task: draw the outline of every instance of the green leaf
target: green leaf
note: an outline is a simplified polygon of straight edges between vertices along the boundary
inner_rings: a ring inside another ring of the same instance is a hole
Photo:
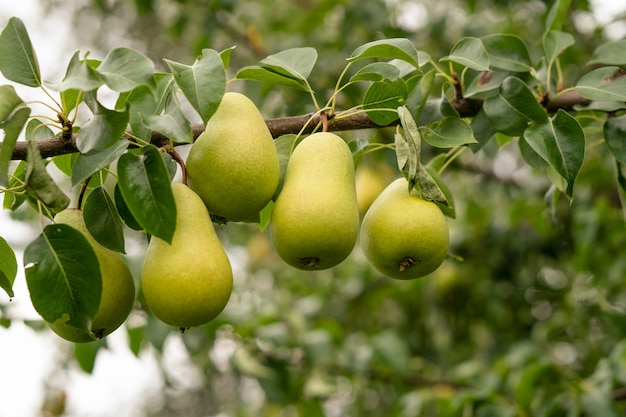
[[[83,215],[86,227],[95,240],[103,246],[113,251],[125,253],[123,224],[112,199],[104,187],[100,186],[90,192],[85,202]]]
[[[7,293],[9,297],[14,297],[14,293],[12,288],[17,274],[17,262],[15,254],[13,250],[4,238],[0,237],[0,287]]]
[[[411,190],[418,180],[421,152],[421,137],[414,119],[407,107],[402,106],[397,109],[398,116],[401,123],[396,129],[395,139],[396,153],[396,157],[399,169],[403,175],[407,180]]]
[[[98,89],[104,82],[94,67],[98,66],[101,62],[92,60],[81,60],[79,56],[79,51],[76,51],[70,60],[63,80],[59,83],[46,82],[46,85],[58,92],[64,92],[70,90],[74,90],[86,92]]]
[[[531,409],[531,403],[535,397],[538,383],[546,374],[553,372],[553,367],[550,363],[544,362],[534,363],[528,366],[526,366],[522,373],[515,389],[515,399],[524,409],[529,410]]]
[[[420,69],[418,53],[414,45],[410,40],[403,38],[391,38],[370,42],[363,45],[354,50],[348,61],[352,62],[363,59],[369,58],[392,59],[399,59],[407,62],[414,66],[416,69]]]
[[[516,77],[507,77],[503,82],[500,89],[500,93],[509,106],[515,109],[517,113],[523,115],[530,121],[538,123],[544,123],[549,117],[545,109],[540,105],[535,96],[526,84],[520,79]]]
[[[618,117],[608,118],[604,124],[603,128],[605,141],[608,148],[617,161],[622,164],[626,164],[626,116],[624,115]]]
[[[567,18],[571,3],[571,0],[556,0],[552,5],[548,13],[546,21],[546,28],[549,30],[562,30],[563,25]]]
[[[550,30],[543,35],[542,42],[548,63],[548,67],[551,67],[563,51],[575,43],[575,39],[571,34],[554,30]]]
[[[61,103],[63,110],[64,114],[69,114],[73,110],[78,107],[78,106],[82,101],[82,93],[80,90],[72,89],[68,89],[60,93]]]
[[[222,60],[223,66],[224,68],[228,68],[230,61],[230,60],[232,53],[236,47],[237,46],[233,46],[231,47],[226,49],[219,52],[220,57]]]
[[[87,153],[79,154],[74,164],[71,174],[71,180],[72,186],[75,186],[88,178],[97,172],[107,167],[121,156],[125,152],[129,145],[129,141],[125,139],[120,139],[114,145],[102,150],[93,150]]]
[[[515,35],[507,34],[493,34],[480,38],[489,56],[491,68],[497,68],[509,71],[518,72],[528,72],[532,70],[532,66],[527,46],[522,39]]]
[[[295,146],[295,142],[298,138],[298,136],[294,134],[286,134],[278,137],[274,141],[275,147],[276,147],[279,159],[280,174],[279,181],[278,185],[272,200],[275,200],[278,196],[282,188],[284,181],[285,174],[287,166],[291,153]]]
[[[0,185],[6,186],[8,182],[8,169],[17,140],[30,114],[30,108],[26,107],[21,99],[17,95],[12,86],[0,86],[0,123],[5,133],[2,143],[0,145]]]
[[[378,82],[386,80],[390,81],[394,81],[398,79],[400,75],[400,69],[395,65],[383,62],[377,62],[366,65],[350,78],[350,82],[369,81],[373,81]]]
[[[438,203],[444,206],[448,206],[448,201],[444,193],[439,186],[438,182],[433,178],[433,174],[436,174],[436,171],[432,169],[426,169],[428,168],[421,163],[419,165],[417,180],[415,186],[420,192],[424,199]]]
[[[6,191],[4,194],[3,208],[13,211],[20,207],[23,202],[28,198],[28,195],[24,193],[17,193]],[[17,165],[9,180],[7,188],[10,189],[21,189],[21,185],[25,182],[25,177],[26,161],[22,160]]]
[[[0,71],[6,79],[28,86],[33,87],[41,86],[41,75],[38,61],[26,28],[23,22],[19,18],[11,17],[0,35]]]
[[[131,214],[147,233],[158,237],[170,243],[176,226],[176,209],[168,171],[158,149],[151,144],[142,148],[142,152],[140,156],[128,153],[121,156],[118,162],[118,184],[124,200]]]
[[[209,49],[204,49],[201,56],[190,66],[167,60],[166,61],[178,85],[189,102],[198,113],[205,124],[215,112],[225,92],[226,80],[226,74],[222,59],[216,51]]]
[[[490,58],[481,40],[474,37],[466,37],[458,41],[450,52],[450,55],[441,59],[443,61],[452,61],[469,68],[479,71],[485,71],[489,69],[490,65]]]
[[[419,130],[422,138],[432,146],[440,148],[451,148],[456,146],[472,144],[477,142],[469,125],[461,119],[457,117],[446,117],[438,121],[433,122],[425,126],[420,126]]]
[[[99,350],[106,346],[106,341],[103,339],[99,340],[95,340],[90,343],[74,343],[74,357],[83,372],[90,374],[92,373],[95,367],[96,360]]]
[[[87,153],[94,150],[102,150],[112,146],[119,141],[125,133],[129,122],[129,113],[127,108],[121,111],[107,109],[96,101],[96,107],[94,113],[90,119],[82,126],[77,135],[76,142],[77,147],[81,153]]]
[[[140,231],[144,229],[137,221],[132,214],[128,208],[121,193],[119,183],[115,185],[114,192],[114,200],[118,213],[120,217],[124,222],[127,226],[134,230]]]
[[[24,253],[24,264],[26,280],[33,305],[45,321],[52,323],[60,319],[67,319],[66,324],[86,331],[90,330],[90,322],[97,312],[102,292],[102,281],[98,259],[92,247],[82,233],[65,224],[53,224],[45,227],[41,235],[27,246]]]
[[[190,123],[180,108],[177,101],[172,100],[167,106],[163,114],[157,115],[143,115],[143,124],[151,130],[156,131],[162,134],[175,142],[184,143],[193,143],[193,134]]]
[[[626,101],[626,72],[619,67],[613,66],[599,68],[584,75],[578,82],[575,88],[582,96],[590,100],[607,101]]]
[[[624,51],[626,47],[626,39],[621,39],[603,43],[598,46],[594,52],[588,64],[593,65],[601,64],[606,65],[615,65],[617,66],[626,65],[626,58],[624,55]]]
[[[537,169],[544,169],[548,167],[548,163],[532,148],[530,147],[529,143],[525,140],[523,136],[520,136],[518,145],[520,150],[521,155],[525,162],[530,166]]]
[[[470,81],[465,89],[464,94],[466,98],[472,97],[491,92],[497,89],[499,89],[505,79],[514,73],[507,71],[493,70],[489,70],[481,73],[476,76]]]
[[[363,101],[363,108],[367,113],[368,116],[372,121],[381,126],[386,126],[398,119],[396,108],[405,104],[408,93],[408,89],[405,81],[400,78],[395,81],[386,81],[376,82],[371,85],[366,92]]]
[[[236,79],[244,80],[251,80],[269,83],[275,85],[280,85],[304,91],[309,91],[308,87],[300,81],[294,79],[274,72],[260,66],[247,66],[239,70],[236,75]]]
[[[317,51],[311,47],[299,47],[285,50],[273,55],[267,57],[260,61],[261,65],[265,68],[286,77],[301,81],[307,80],[317,60]]]
[[[388,366],[395,374],[403,375],[409,372],[409,367],[410,353],[404,339],[399,336],[395,331],[387,330],[376,335],[372,340],[372,346],[375,353],[380,359],[384,365]]]
[[[486,99],[483,104],[483,109],[487,118],[495,130],[510,136],[520,136],[528,126],[528,121],[527,117],[512,106],[506,100],[501,94]]]
[[[422,192],[429,200],[435,202],[442,211],[444,215],[453,219],[456,218],[456,211],[453,194],[441,177],[436,167],[429,164],[420,166],[420,171],[426,171],[421,173],[424,177],[419,179]],[[435,183],[429,186],[424,180],[428,180]],[[422,190],[429,189],[428,194]],[[427,174],[430,178],[426,178]]]
[[[548,119],[547,123],[531,125],[524,133],[524,138],[530,146],[534,150],[567,182],[566,194],[572,198],[574,182],[583,164],[585,152],[585,137],[583,129],[575,118],[563,110],[559,110],[553,119]]]
[[[110,51],[102,62],[96,69],[108,87],[117,92],[124,92],[129,91],[138,86],[143,85],[150,85],[153,81],[154,64],[150,59],[136,50],[124,47],[119,47]]]
[[[28,141],[28,147],[27,160],[25,174],[25,179],[27,190],[55,213],[60,211],[68,207],[70,200],[52,179],[46,170],[46,167],[41,157],[37,142],[33,141]]]

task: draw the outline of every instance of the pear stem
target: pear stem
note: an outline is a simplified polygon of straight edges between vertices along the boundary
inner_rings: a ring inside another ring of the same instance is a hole
[[[175,149],[171,146],[170,145],[166,145],[163,147],[166,151],[176,162],[180,167],[181,168],[182,176],[182,183],[186,185],[187,185],[187,174],[185,162]]]
[[[91,179],[91,176],[84,181],[82,186],[79,192],[77,202],[77,209],[82,209],[82,205],[83,199],[87,189],[89,183]]]
[[[322,113],[321,111],[320,117],[322,124],[322,131],[324,132],[328,132],[329,128],[329,117],[328,112],[324,111]]]

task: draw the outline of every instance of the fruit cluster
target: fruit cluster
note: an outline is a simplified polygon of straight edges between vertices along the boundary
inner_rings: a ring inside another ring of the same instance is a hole
[[[252,101],[240,93],[226,93],[216,112],[207,124],[205,130],[192,145],[185,164],[188,184],[174,183],[172,189],[177,210],[176,227],[171,243],[154,236],[150,240],[142,271],[141,284],[147,307],[163,322],[183,329],[208,323],[222,312],[231,296],[233,276],[228,257],[214,229],[213,221],[251,221],[273,199],[274,204],[269,225],[270,238],[279,257],[293,267],[304,270],[321,270],[336,266],[349,256],[358,240],[367,259],[381,274],[398,279],[414,279],[431,273],[441,265],[448,252],[448,228],[444,215],[436,204],[422,199],[416,190],[409,191],[408,182],[402,177],[390,183],[373,202],[361,221],[356,195],[354,162],[348,144],[336,134],[325,132],[311,134],[297,143],[290,156],[281,187],[279,157],[272,137],[262,116]],[[134,299],[133,278],[119,255],[89,240],[98,255],[103,281],[101,304],[92,324],[92,333],[102,338],[117,328],[130,312]],[[78,342],[93,340],[93,336],[61,323],[51,323],[53,330],[67,339]],[[88,235],[79,210],[67,210],[56,215],[55,222],[68,224]]]

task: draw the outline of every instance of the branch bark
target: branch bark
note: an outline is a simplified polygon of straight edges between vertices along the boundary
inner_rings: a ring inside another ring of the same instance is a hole
[[[266,123],[273,137],[276,138],[285,134],[310,133],[322,122],[321,117],[310,114],[296,116],[268,119]],[[385,127],[377,124],[370,120],[364,112],[343,112],[337,114],[328,120],[328,130],[333,132],[367,129],[377,129]],[[61,137],[56,137],[38,141],[38,145],[43,158],[78,152],[76,145],[76,135],[74,133],[69,141]],[[545,104],[545,108],[549,113],[553,113],[560,109],[573,112],[576,106],[586,106],[591,102],[573,91],[563,94]],[[456,109],[461,117],[474,117],[482,107],[482,101],[475,99],[467,99],[460,97],[451,101],[452,106]],[[12,156],[12,160],[25,160],[27,155],[27,143],[23,141],[17,141]],[[169,139],[158,132],[154,132],[150,142],[159,147],[169,144]],[[200,123],[192,126],[193,136],[195,140],[202,132],[204,128]],[[395,125],[399,122],[395,122],[387,126]],[[175,143],[175,145],[182,145],[182,143]]]

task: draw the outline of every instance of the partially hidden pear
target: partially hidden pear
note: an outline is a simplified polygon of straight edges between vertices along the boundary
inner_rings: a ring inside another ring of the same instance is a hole
[[[151,238],[142,269],[141,285],[146,304],[155,316],[165,323],[184,329],[208,323],[218,316],[226,306],[232,291],[232,269],[226,253],[217,235],[206,207],[198,195],[182,183],[173,183],[172,188],[177,211],[176,220],[176,227],[171,244],[155,236]]]
[[[340,263],[352,252],[357,240],[360,221],[355,188],[355,169],[351,152],[347,144],[341,137],[329,132],[319,132],[311,135],[302,140],[295,148],[288,162],[283,187],[275,202],[269,226],[271,239],[278,254],[287,263],[296,268],[306,270],[318,270],[330,268]]]
[[[360,245],[367,259],[377,270],[388,277],[405,280],[422,277],[436,270],[448,255],[449,231],[445,216],[435,203],[422,199],[415,188],[409,194],[408,181],[402,177],[388,185],[372,204],[363,218],[360,234]]]
[[[261,114],[253,102],[243,94],[232,92],[226,92],[215,113],[209,120],[204,131],[191,146],[186,162],[189,187],[201,197],[211,214],[221,217],[228,221],[254,221],[260,212],[273,197],[278,185],[280,172],[278,154],[271,134]]]
[[[60,336],[67,340],[78,343],[89,342],[105,337],[116,329],[126,320],[132,309],[135,298],[135,283],[131,272],[121,254],[111,250],[99,244],[91,235],[86,227],[81,209],[66,209],[56,214],[54,221],[61,224],[67,224],[82,233],[91,245],[97,257],[100,268],[102,283],[101,299],[98,310],[91,323],[92,334],[68,325],[63,320],[58,320],[53,323],[48,323],[52,330]]]

